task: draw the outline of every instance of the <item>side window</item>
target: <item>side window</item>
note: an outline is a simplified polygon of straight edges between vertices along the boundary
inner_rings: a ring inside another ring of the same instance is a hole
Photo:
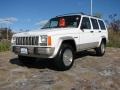
[[[98,23],[96,19],[91,18],[92,26],[93,24],[93,29],[99,29],[99,27]]]
[[[106,30],[104,22],[100,20],[98,20],[101,30]]]
[[[89,18],[85,17],[83,17],[81,25],[81,29],[91,29],[91,26]]]

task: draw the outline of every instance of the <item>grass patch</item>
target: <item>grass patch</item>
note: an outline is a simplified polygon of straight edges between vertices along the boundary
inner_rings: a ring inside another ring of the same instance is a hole
[[[0,52],[6,51],[10,50],[10,41],[4,40],[2,41],[0,41]]]
[[[116,32],[112,30],[109,30],[109,42],[107,46],[110,47],[115,47],[120,48],[120,32]]]

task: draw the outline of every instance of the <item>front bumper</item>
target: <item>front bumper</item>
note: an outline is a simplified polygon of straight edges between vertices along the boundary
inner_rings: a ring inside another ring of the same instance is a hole
[[[55,48],[53,47],[31,47],[25,46],[27,47],[23,46],[12,46],[12,52],[13,52],[18,55],[26,56],[31,57],[44,58],[48,58],[52,56],[54,52]],[[26,48],[28,53],[26,54],[21,53],[21,48]]]

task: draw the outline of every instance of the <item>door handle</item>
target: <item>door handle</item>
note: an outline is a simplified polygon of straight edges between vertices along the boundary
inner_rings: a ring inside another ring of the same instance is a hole
[[[90,31],[92,33],[95,31]]]
[[[73,38],[77,38],[79,37],[75,37]]]
[[[98,32],[101,33],[101,31]]]

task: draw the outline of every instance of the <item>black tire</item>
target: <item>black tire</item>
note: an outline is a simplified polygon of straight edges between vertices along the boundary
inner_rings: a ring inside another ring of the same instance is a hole
[[[55,63],[54,63],[56,68],[59,70],[67,70],[71,68],[74,62],[74,51],[71,46],[66,44],[62,44],[62,45],[55,59]],[[67,54],[68,51],[68,56]],[[66,55],[66,56],[65,57],[65,55]],[[69,55],[70,55],[70,56],[69,57]],[[67,58],[67,59],[66,60],[66,58]]]
[[[105,42],[102,41],[99,47],[97,48],[95,48],[96,54],[98,56],[103,56],[105,54],[105,50],[106,46]]]
[[[32,60],[33,58],[25,56],[18,55],[18,58],[21,63],[26,64],[34,61]]]

